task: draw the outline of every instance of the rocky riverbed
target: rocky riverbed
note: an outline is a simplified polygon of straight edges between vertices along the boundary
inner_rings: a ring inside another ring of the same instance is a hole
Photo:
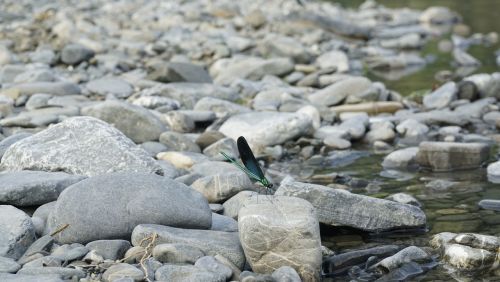
[[[500,137],[500,73],[473,73],[480,62],[468,53],[469,46],[497,44],[498,34],[471,34],[460,15],[444,7],[430,7],[426,10],[390,9],[368,0],[356,9],[347,9],[329,2],[280,0],[120,1],[29,1],[5,0],[0,17],[0,281],[320,281],[402,281],[415,278],[425,281],[499,279],[499,199],[500,165],[496,150]],[[401,94],[364,75],[367,69],[396,79],[423,68],[434,59],[420,51],[430,40],[439,41],[440,50],[451,55],[450,70],[439,72],[426,89]],[[236,138],[245,136],[275,187],[271,194],[223,158],[221,151],[238,158]]]

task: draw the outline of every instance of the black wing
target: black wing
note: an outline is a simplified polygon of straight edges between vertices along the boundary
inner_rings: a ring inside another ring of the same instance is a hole
[[[240,156],[241,159],[246,168],[261,179],[265,178],[263,173],[249,146],[246,140],[243,136],[240,136],[237,140],[237,145]]]

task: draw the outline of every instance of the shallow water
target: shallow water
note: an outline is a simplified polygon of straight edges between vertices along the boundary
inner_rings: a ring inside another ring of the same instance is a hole
[[[416,9],[423,10],[431,6],[445,6],[459,13],[463,17],[463,22],[471,28],[471,33],[484,33],[495,32],[500,33],[500,25],[498,25],[498,11],[500,11],[500,1],[496,0],[420,0],[414,1],[410,0],[406,1],[396,0],[377,0],[378,3],[390,8],[401,8],[406,7]],[[437,50],[437,40],[429,42],[423,49],[423,55],[426,55],[435,57],[435,61],[429,64],[424,68],[412,74],[397,80],[390,80],[386,79],[382,76],[367,70],[365,75],[375,81],[381,81],[385,83],[388,88],[395,90],[405,96],[417,90],[426,89],[431,89],[438,81],[433,77],[438,71],[447,70],[454,70],[450,53],[443,53]],[[471,73],[495,72],[500,70],[496,63],[494,52],[500,48],[500,43],[490,46],[473,46],[467,51],[476,58],[481,61],[482,65]],[[333,2],[340,3],[343,7],[357,8],[365,0],[335,0]]]

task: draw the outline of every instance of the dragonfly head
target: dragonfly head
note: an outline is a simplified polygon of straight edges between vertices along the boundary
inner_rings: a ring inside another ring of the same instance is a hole
[[[269,182],[270,181],[265,178],[260,181],[263,186],[269,189],[273,188],[273,184]]]

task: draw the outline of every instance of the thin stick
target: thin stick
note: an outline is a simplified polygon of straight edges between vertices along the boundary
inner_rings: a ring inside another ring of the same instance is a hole
[[[64,224],[64,225],[55,230],[54,232],[50,234],[50,236],[54,236],[63,231],[71,225],[69,224]]]
[[[140,261],[141,268],[142,268],[145,274],[145,277],[146,281],[151,282],[153,281],[149,278],[147,269],[144,263],[145,263],[146,260],[152,256],[152,249],[154,248],[156,239],[157,239],[158,235],[155,231],[152,235],[147,237],[142,240],[141,239],[140,245],[144,240],[145,239],[151,239],[151,241],[145,248],[145,252]]]

